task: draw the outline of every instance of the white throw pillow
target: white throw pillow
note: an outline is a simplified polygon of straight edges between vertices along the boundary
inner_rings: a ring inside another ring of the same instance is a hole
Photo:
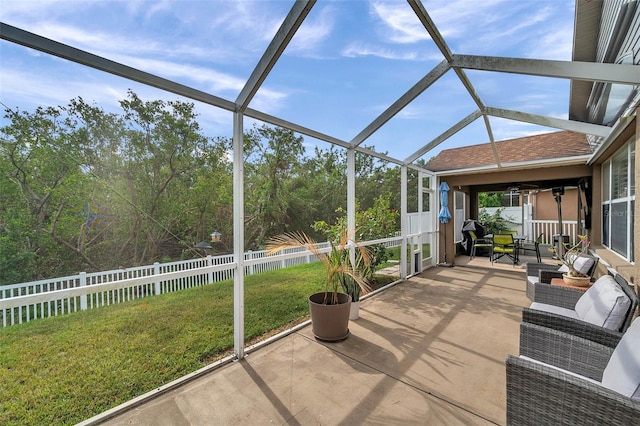
[[[575,262],[574,264],[574,268],[580,272],[584,274],[589,274],[589,271],[594,263],[594,259],[589,257],[580,256]]]
[[[595,282],[576,303],[575,310],[578,318],[584,321],[613,330],[619,330],[625,318],[631,303],[629,298],[620,287],[612,276],[608,275],[604,275]]]
[[[640,319],[636,319],[627,330],[619,343],[616,347],[606,367],[603,372],[602,385],[634,400],[640,401],[640,352],[637,347],[640,347]]]
[[[580,256],[574,263],[574,269],[584,274],[588,275],[591,268],[594,263],[594,259],[589,257]],[[563,264],[558,270],[558,272],[569,272],[569,267]]]

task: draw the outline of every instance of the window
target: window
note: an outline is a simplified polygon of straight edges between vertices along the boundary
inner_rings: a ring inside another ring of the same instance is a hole
[[[635,141],[630,140],[602,166],[603,201],[602,208],[602,244],[630,261],[633,261],[633,223],[634,217],[635,183],[634,175],[635,165]]]
[[[507,207],[515,207],[520,205],[520,193],[517,191],[508,191],[510,192],[505,192],[502,196],[502,206]]]

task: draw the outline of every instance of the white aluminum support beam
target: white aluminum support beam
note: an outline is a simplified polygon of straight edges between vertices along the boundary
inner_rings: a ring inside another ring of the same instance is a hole
[[[240,359],[244,358],[244,346],[245,342],[244,333],[244,228],[244,169],[243,146],[244,141],[243,122],[243,114],[236,111],[233,115],[233,157],[234,161],[233,172],[233,225],[234,233],[233,237],[234,245],[234,256],[236,268],[234,276],[234,351],[237,358]]]
[[[428,14],[421,1],[415,0],[408,0],[409,4],[420,21],[448,63],[453,62],[453,55],[437,27]],[[484,105],[470,81],[463,70],[459,68],[455,68],[455,71],[459,79],[465,87],[472,98],[480,110],[484,110]]]
[[[411,163],[421,157],[434,148],[474,121],[482,115],[479,109],[464,118],[444,132],[410,156],[403,162],[406,164]]]
[[[472,98],[480,110],[484,110],[485,106],[476,91],[474,87],[463,70],[459,68],[454,68],[455,71],[458,77],[467,90],[469,94]]]
[[[393,164],[401,165],[402,161],[395,158],[389,156],[389,155],[381,153],[378,153],[370,149],[361,147],[357,147],[354,149],[358,152],[364,153],[365,154],[370,155],[381,160],[389,162]]]
[[[400,266],[399,264],[400,279],[405,280],[408,274],[407,267],[407,254],[408,232],[407,202],[408,187],[407,180],[407,168],[404,164],[401,168],[401,204],[400,208],[401,228],[401,232],[402,240],[400,248]]]
[[[453,55],[453,61],[451,65],[455,68],[459,68],[519,74],[576,80],[595,81],[636,85],[640,84],[640,68],[636,65],[613,64],[607,63],[578,62],[513,58],[466,55]]]
[[[348,149],[353,147],[347,142],[314,130],[305,127],[279,118],[259,111],[248,108],[245,112],[245,116],[288,129],[301,134],[332,144]],[[355,147],[356,152],[361,152],[391,163],[399,165],[403,163],[398,159],[394,158],[382,153],[378,153],[367,148],[361,147]]]
[[[418,96],[434,83],[448,71],[450,67],[447,61],[443,61],[436,66],[413,86],[364,129],[356,136],[351,140],[351,146],[358,146],[362,143],[376,131],[392,118]]]
[[[235,104],[227,100],[157,76],[119,63],[87,52],[49,39],[0,22],[0,38],[42,52],[121,77],[192,99],[230,111],[234,111]]]
[[[418,258],[418,266],[417,270],[422,273],[423,269],[423,249],[422,249],[425,230],[423,224],[423,207],[424,187],[423,189],[424,173],[422,172],[417,173],[418,185],[418,202],[417,206],[418,218],[418,232],[419,236],[418,239],[419,243]]]
[[[282,127],[301,134],[345,148],[349,148],[351,147],[349,143],[331,136],[279,118],[260,111],[248,108],[244,111],[244,115],[276,126]]]
[[[347,149],[347,169],[346,167],[347,174],[347,235],[355,242],[356,226],[356,193],[355,162],[355,151],[352,149]],[[350,249],[350,254],[352,265],[355,265],[355,247],[352,245]]]
[[[245,110],[251,100],[274,66],[304,20],[317,0],[297,0],[285,18],[280,27],[275,35],[237,98],[236,103],[241,111]]]
[[[604,137],[608,136],[612,129],[606,126],[555,118],[516,111],[496,108],[491,107],[487,107],[484,112],[485,114],[497,117],[535,124],[555,128],[586,134]]]
[[[421,1],[417,0],[407,0],[410,6],[431,37],[434,42],[445,58],[446,62],[451,62],[453,58],[452,53],[437,28],[435,24],[431,19]]]
[[[483,115],[483,119],[485,123],[485,127],[486,127],[493,153],[497,166],[500,168],[501,164],[495,141],[489,119],[487,115]]]

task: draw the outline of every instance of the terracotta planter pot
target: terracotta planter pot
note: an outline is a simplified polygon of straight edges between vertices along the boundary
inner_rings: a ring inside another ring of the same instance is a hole
[[[349,331],[348,327],[351,303],[351,298],[348,294],[338,293],[338,305],[327,305],[323,304],[325,292],[320,292],[309,296],[309,304],[312,326],[312,332],[317,339],[325,341],[339,341],[344,339],[349,335]]]
[[[588,287],[590,283],[591,279],[590,277],[576,277],[570,276],[566,274],[563,274],[563,280],[565,284],[574,286],[583,287]]]

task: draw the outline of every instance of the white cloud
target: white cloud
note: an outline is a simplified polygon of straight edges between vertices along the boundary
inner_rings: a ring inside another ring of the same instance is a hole
[[[387,36],[390,41],[394,43],[413,43],[430,39],[429,35],[414,13],[412,9],[405,4],[379,1],[372,1],[371,6],[372,14],[383,23],[387,27],[382,32]]]
[[[335,25],[335,18],[336,10],[332,7],[323,7],[318,17],[314,14],[310,14],[298,30],[287,47],[286,52],[291,53],[309,51],[315,51],[331,34]]]
[[[353,42],[345,47],[341,53],[344,57],[352,57],[373,56],[386,59],[399,60],[415,60],[419,59],[418,53],[414,51],[406,52],[400,52],[387,47],[373,46],[366,46],[360,42]]]
[[[427,10],[451,49],[455,53],[463,53],[488,54],[498,56],[533,57],[548,59],[569,59],[572,46],[573,16],[573,2],[569,0],[552,2],[500,0],[473,2],[473,8],[468,0],[442,1],[427,2]]]
[[[553,129],[519,121],[491,117],[490,120],[493,134],[496,141],[512,139],[558,131],[558,129]]]
[[[34,106],[64,106],[73,98],[80,96],[87,102],[100,101],[100,106],[111,112],[119,107],[118,101],[126,97],[126,87],[119,88],[106,84],[95,84],[94,80],[69,79],[61,86],[58,75],[40,73],[36,70],[3,68],[2,73],[2,92],[3,98],[14,99],[20,99],[22,105],[6,105],[10,108],[30,109]]]
[[[535,39],[534,42],[529,44],[531,46],[525,57],[542,59],[570,61],[572,57],[573,43],[573,22],[566,21],[560,27],[556,27],[553,31],[549,31],[541,37]]]

